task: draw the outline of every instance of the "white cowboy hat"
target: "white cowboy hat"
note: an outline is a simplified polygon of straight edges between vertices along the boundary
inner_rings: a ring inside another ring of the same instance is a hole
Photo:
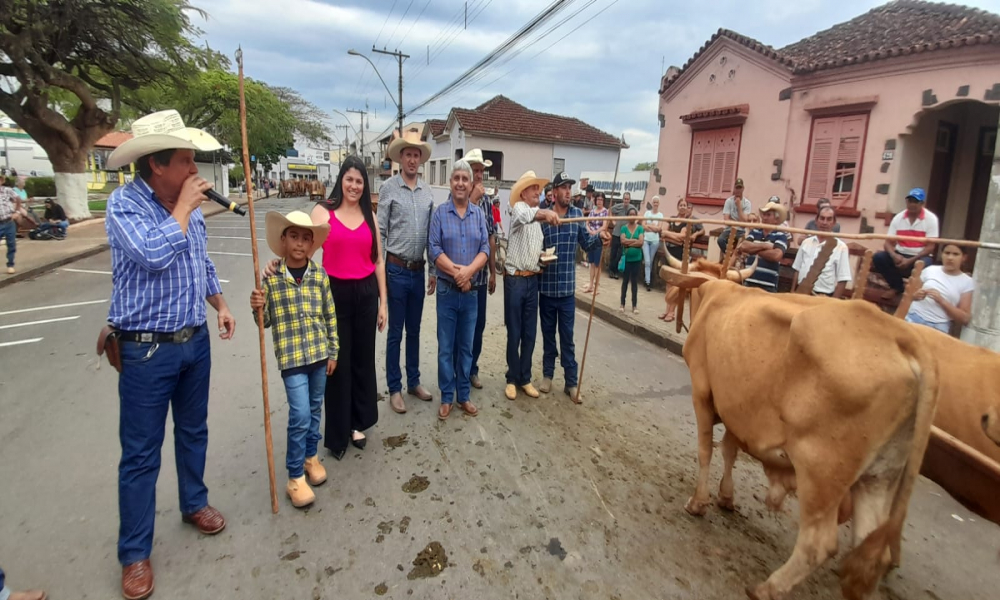
[[[416,148],[420,150],[421,154],[421,164],[427,162],[431,155],[431,149],[430,145],[422,141],[419,132],[413,131],[407,131],[404,136],[395,138],[388,146],[387,154],[391,161],[396,162],[400,162],[400,156],[403,150],[407,148]]]
[[[134,162],[142,156],[169,149],[184,149],[207,152],[221,149],[222,145],[212,136],[203,130],[185,127],[182,118],[176,110],[164,110],[147,115],[133,122],[131,130],[134,137],[123,143],[110,154],[105,167],[113,170]]]
[[[538,185],[541,191],[550,181],[546,179],[537,177],[532,169],[522,175],[515,183],[512,188],[509,203],[512,208],[517,202],[521,201],[521,193],[527,188],[534,185]]]
[[[772,197],[771,200],[760,209],[761,216],[762,215],[767,212],[774,211],[778,213],[782,222],[788,219],[788,210],[780,202],[776,202],[777,197]]]
[[[472,164],[480,164],[487,168],[492,166],[492,161],[484,159],[481,149],[476,148],[471,150],[460,159]]]
[[[266,239],[269,247],[274,254],[279,257],[284,257],[284,251],[281,241],[282,235],[287,228],[293,226],[308,229],[313,232],[313,246],[308,253],[310,257],[325,241],[330,231],[330,225],[326,223],[318,225],[314,225],[309,215],[301,211],[292,211],[286,215],[273,211],[269,211],[265,218]]]

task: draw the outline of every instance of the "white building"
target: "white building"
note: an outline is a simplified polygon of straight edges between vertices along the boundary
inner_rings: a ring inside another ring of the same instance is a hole
[[[27,133],[21,129],[8,117],[0,111],[0,167],[4,167],[7,171],[16,170],[19,175],[29,176],[33,174],[37,176],[53,176],[54,170],[45,150]]]

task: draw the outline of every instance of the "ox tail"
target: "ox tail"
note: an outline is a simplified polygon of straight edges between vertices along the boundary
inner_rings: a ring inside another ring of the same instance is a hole
[[[869,534],[865,539],[846,556],[841,565],[841,585],[843,596],[848,600],[861,600],[873,591],[888,567],[899,567],[900,559],[902,531],[906,516],[910,497],[920,470],[930,435],[930,431],[937,405],[938,389],[937,365],[929,351],[917,344],[913,344],[907,353],[915,384],[915,409],[914,430],[911,448],[890,508],[888,520]],[[886,548],[889,552],[890,563],[885,562]]]

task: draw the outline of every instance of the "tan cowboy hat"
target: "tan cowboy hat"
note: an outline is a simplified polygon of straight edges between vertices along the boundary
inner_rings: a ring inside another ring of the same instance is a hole
[[[778,212],[782,222],[786,221],[788,216],[788,210],[778,201],[777,197],[772,197],[769,202],[759,210],[762,215],[767,212],[774,211]]]
[[[314,225],[309,215],[301,211],[292,211],[285,215],[275,211],[269,211],[265,218],[266,239],[269,247],[276,256],[284,258],[284,251],[281,241],[282,235],[287,228],[293,226],[308,229],[313,232],[313,246],[308,253],[310,257],[325,241],[330,231],[330,225],[326,223],[318,225]]]
[[[183,120],[176,110],[164,110],[147,115],[133,122],[131,130],[133,137],[123,143],[111,153],[106,164],[107,169],[116,169],[134,162],[142,156],[169,149],[185,149],[206,152],[222,149],[222,145],[211,135],[200,129],[185,127]]]
[[[404,136],[395,138],[389,145],[387,152],[388,157],[394,162],[400,162],[400,156],[403,150],[407,148],[416,148],[420,150],[421,154],[421,164],[427,162],[431,155],[431,149],[430,145],[422,141],[419,132],[415,131],[407,131]]]
[[[511,207],[521,200],[521,193],[527,188],[533,185],[538,185],[541,190],[550,182],[546,179],[537,177],[532,169],[522,175],[515,183],[512,188],[509,203]]]
[[[491,160],[484,160],[481,149],[476,148],[471,150],[460,159],[472,164],[480,164],[487,168],[491,167],[493,163]]]

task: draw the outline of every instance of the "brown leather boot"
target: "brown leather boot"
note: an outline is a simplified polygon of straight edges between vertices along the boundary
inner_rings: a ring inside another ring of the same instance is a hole
[[[123,567],[122,576],[122,596],[128,600],[142,600],[149,597],[154,592],[154,582],[153,573],[149,559],[146,559]]]

